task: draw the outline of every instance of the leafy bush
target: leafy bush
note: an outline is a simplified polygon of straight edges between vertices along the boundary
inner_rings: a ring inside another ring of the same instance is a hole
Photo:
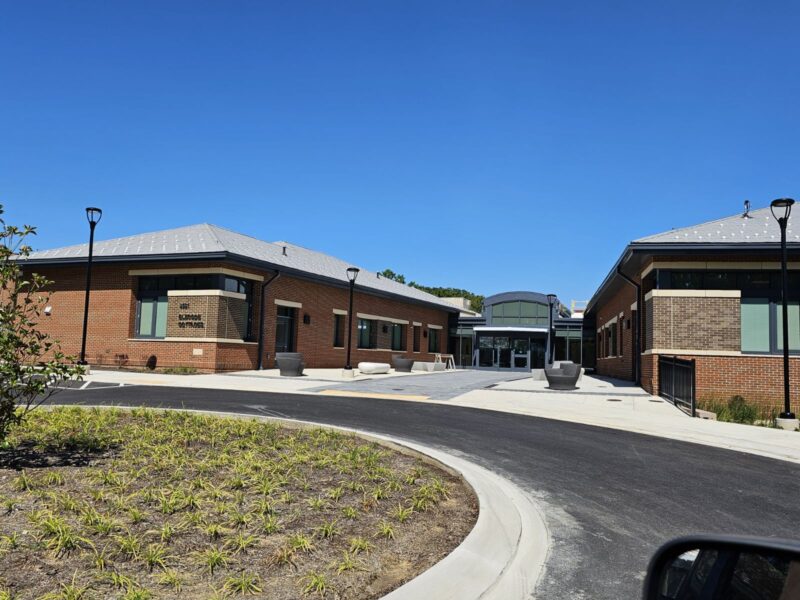
[[[61,351],[58,343],[39,329],[39,321],[48,302],[46,288],[52,283],[42,276],[35,273],[23,271],[24,259],[31,254],[31,248],[26,242],[26,238],[36,233],[35,228],[26,225],[21,228],[9,225],[0,217],[0,444],[2,444],[11,428],[21,423],[29,412],[46,400],[60,382],[83,374],[83,368],[74,364],[74,359],[65,356]],[[0,216],[4,212],[0,204]]]

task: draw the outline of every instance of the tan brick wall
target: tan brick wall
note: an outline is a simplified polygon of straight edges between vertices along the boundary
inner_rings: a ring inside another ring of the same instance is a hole
[[[740,299],[728,297],[686,297],[654,296],[648,300],[648,314],[652,315],[652,320],[648,319],[651,343],[645,347],[653,349],[680,349],[730,351],[737,351],[741,350],[740,335]]]
[[[93,272],[86,359],[92,364],[142,366],[154,355],[159,367],[189,366],[205,371],[254,368],[257,363],[257,340],[260,305],[260,283],[254,283],[252,343],[177,342],[133,339],[136,311],[135,288],[136,278],[127,274],[130,269],[225,267],[269,277],[271,273],[231,263],[173,263],[150,264],[94,264]],[[334,308],[344,310],[348,309],[348,290],[283,275],[267,288],[264,353],[266,366],[273,366],[277,309],[275,298],[303,303],[297,314],[297,351],[302,352],[308,367],[339,367],[345,365],[345,349],[333,347]],[[85,267],[35,268],[53,281],[51,298],[52,316],[42,318],[41,329],[60,340],[65,353],[77,356],[80,350],[85,282]],[[355,312],[423,323],[423,332],[429,323],[443,327],[441,349],[446,352],[448,312],[431,307],[378,297],[360,291],[357,284],[354,305]],[[217,297],[217,310],[206,313],[208,320],[202,334],[184,327],[182,337],[241,337],[247,317],[243,302],[232,298]],[[390,362],[392,350],[366,350],[357,348],[357,318],[353,318],[352,364],[367,361]],[[433,355],[427,353],[427,338],[421,337],[421,353],[412,353],[412,327],[407,326],[406,354],[421,360],[433,360]],[[303,323],[303,314],[308,314],[311,320],[309,326]],[[207,333],[212,329],[226,334],[217,336]],[[390,346],[391,335],[388,331],[386,346]],[[169,312],[174,310],[170,296]],[[198,297],[188,297],[193,304]]]

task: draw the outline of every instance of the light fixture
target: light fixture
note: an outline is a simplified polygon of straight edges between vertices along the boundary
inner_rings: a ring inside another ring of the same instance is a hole
[[[781,263],[782,285],[781,290],[782,312],[782,329],[784,396],[784,411],[778,415],[777,424],[788,429],[796,429],[798,425],[795,415],[790,409],[790,377],[789,352],[788,295],[787,252],[786,232],[791,209],[795,201],[789,198],[780,198],[772,201],[770,206],[772,214],[779,224],[781,235]]]
[[[352,337],[353,325],[353,312],[354,290],[355,282],[360,271],[360,269],[354,267],[350,267],[345,270],[349,284],[349,299],[348,322],[348,333],[345,372],[352,373],[351,358]]]
[[[86,279],[84,313],[81,346],[80,356],[78,364],[83,365],[87,364],[86,357],[86,350],[88,323],[89,303],[90,297],[91,277],[93,254],[93,243],[95,227],[99,222],[102,216],[102,209],[95,207],[87,207],[85,210],[90,227],[90,232],[88,253]]]
[[[102,211],[100,208],[92,207],[88,207],[84,210],[86,211],[87,219],[90,224],[98,224],[102,217]]]

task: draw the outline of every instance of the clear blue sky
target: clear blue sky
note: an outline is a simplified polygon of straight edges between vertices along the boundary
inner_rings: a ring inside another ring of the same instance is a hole
[[[102,239],[207,221],[267,240],[289,240],[377,270],[388,267],[422,283],[463,287],[485,294],[517,289],[557,292],[563,300],[589,298],[630,239],[739,212],[746,197],[760,208],[777,196],[798,196],[800,155],[800,8],[796,2],[445,2],[441,1],[289,2],[86,2],[3,2],[0,24],[0,197],[10,221],[38,225],[40,249],[85,241],[88,234],[82,207],[96,204],[106,211],[97,236]]]

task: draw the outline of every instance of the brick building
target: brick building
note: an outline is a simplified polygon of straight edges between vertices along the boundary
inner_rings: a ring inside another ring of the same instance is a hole
[[[658,356],[665,355],[696,360],[696,397],[701,400],[725,400],[737,394],[751,402],[779,406],[783,393],[780,293],[780,230],[768,207],[706,223],[638,239],[629,244],[588,304],[583,326],[596,338],[596,373],[640,382],[648,392],[659,393]],[[790,221],[787,232],[789,255],[789,312],[792,394],[792,407],[800,402],[800,229]]]
[[[192,367],[204,371],[255,369],[259,363],[259,347],[263,366],[273,367],[275,351],[301,351],[308,367],[344,367],[346,360],[349,285],[345,270],[353,265],[327,255],[283,242],[265,242],[212,225],[204,224],[98,242],[94,246],[86,361],[94,365]],[[362,269],[356,281],[354,301],[352,365],[362,361],[389,362],[393,354],[402,354],[423,361],[433,360],[435,353],[445,352],[449,327],[458,317],[457,307],[420,290],[387,279]],[[54,282],[49,305],[40,327],[60,341],[66,354],[80,354],[88,244],[32,253],[22,264],[24,269],[43,274]]]

